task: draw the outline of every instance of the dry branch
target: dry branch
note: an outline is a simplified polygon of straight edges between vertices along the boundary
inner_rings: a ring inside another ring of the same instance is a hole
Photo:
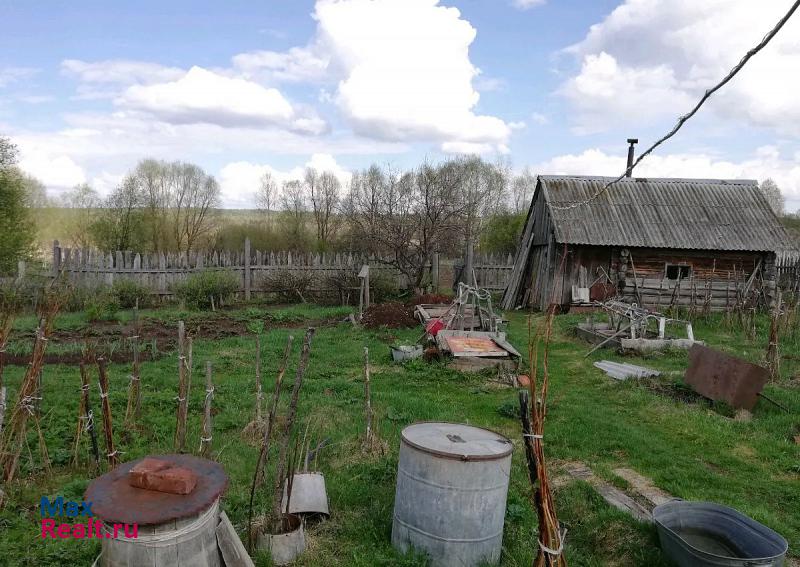
[[[266,467],[266,458],[268,454],[270,445],[272,429],[274,424],[283,380],[290,355],[294,338],[290,335],[287,341],[282,360],[275,382],[271,404],[266,427],[264,431],[260,453],[257,461],[250,493],[248,517],[248,549],[252,552],[252,515],[253,503],[256,486],[262,484],[264,480],[264,470]]]
[[[531,336],[531,323],[529,317],[529,356],[530,378],[529,390],[530,402],[528,410],[529,422],[523,417],[522,421],[529,471],[536,474],[530,478],[534,491],[534,504],[537,511],[539,530],[537,554],[534,563],[534,567],[566,567],[567,563],[563,551],[565,532],[561,531],[550,486],[544,457],[543,442],[549,384],[549,352],[555,308],[550,306],[545,323],[541,384],[538,380],[538,354],[541,332],[537,330],[535,336]],[[523,399],[521,398],[521,410],[527,409],[522,406]]]
[[[310,354],[311,342],[315,331],[314,327],[309,327],[306,332],[297,369],[285,425],[283,429],[275,480],[273,507],[273,519],[277,520],[281,513],[282,485],[284,477],[290,438],[295,420],[299,395]]]
[[[109,392],[108,378],[106,368],[106,361],[102,356],[97,359],[99,378],[99,383],[103,423],[103,428],[105,443],[107,457],[110,469],[115,468],[119,462],[118,457],[119,452],[114,447],[112,418],[110,402],[108,398]]]
[[[14,410],[11,414],[8,427],[5,433],[0,454],[2,458],[3,478],[6,483],[11,482],[15,475],[22,449],[27,441],[27,423],[29,418],[35,415],[36,392],[39,388],[39,379],[47,346],[48,338],[52,332],[55,318],[67,296],[64,292],[52,286],[44,290],[44,295],[38,306],[40,324],[37,330],[30,364],[22,380]],[[46,458],[46,449],[42,444],[41,449],[43,458]],[[45,462],[46,468],[50,464]]]

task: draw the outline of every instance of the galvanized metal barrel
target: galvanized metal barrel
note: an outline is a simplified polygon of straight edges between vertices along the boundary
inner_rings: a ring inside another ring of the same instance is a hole
[[[500,557],[513,445],[502,435],[488,430],[462,424],[425,422],[411,425],[402,430],[391,543],[403,553],[411,548],[428,553],[432,567],[466,567],[497,563]]]

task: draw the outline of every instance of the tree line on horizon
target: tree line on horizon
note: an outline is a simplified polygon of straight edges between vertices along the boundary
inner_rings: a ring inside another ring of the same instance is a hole
[[[0,273],[14,272],[17,260],[35,256],[37,235],[34,209],[70,209],[58,220],[61,245],[83,248],[93,247],[105,251],[128,250],[145,253],[240,249],[249,237],[255,250],[357,252],[385,259],[413,282],[422,279],[423,268],[435,253],[461,257],[469,241],[484,253],[514,253],[537,178],[527,169],[516,175],[506,163],[491,163],[476,156],[448,158],[436,163],[424,162],[411,170],[376,164],[355,173],[346,188],[332,172],[307,168],[302,178],[279,182],[267,172],[261,177],[254,204],[257,208],[243,221],[220,211],[220,187],[215,178],[193,163],[147,159],[140,161],[104,199],[88,184],[78,185],[57,200],[48,198],[44,184],[17,168],[16,149],[9,139],[0,137],[0,234],[5,234],[0,245]],[[776,213],[785,216],[783,196],[775,182],[767,178],[760,186]]]

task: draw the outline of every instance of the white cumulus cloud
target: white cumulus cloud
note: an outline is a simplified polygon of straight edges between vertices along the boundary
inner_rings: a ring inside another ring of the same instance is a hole
[[[39,72],[39,70],[31,67],[16,67],[10,66],[8,67],[0,67],[0,88],[26,79],[31,77]]]
[[[22,170],[38,179],[47,187],[59,192],[85,182],[87,178],[84,169],[77,164],[72,158],[67,155],[50,153],[46,148],[34,147],[23,147],[20,152],[19,165]]]
[[[563,85],[558,92],[569,100],[577,112],[575,131],[579,134],[593,133],[632,123],[640,126],[665,113],[677,114],[690,107],[693,98],[677,84],[673,69],[666,65],[639,68],[621,66],[613,56],[605,52],[589,54],[584,57],[581,72]]]
[[[289,102],[277,89],[264,87],[257,83],[243,79],[230,77],[196,66],[175,81],[146,85],[132,85],[115,101],[118,105],[150,113],[167,122],[176,124],[197,123],[217,124],[224,127],[277,125],[305,133],[318,134],[325,130],[325,122],[314,115],[300,116]]]
[[[469,48],[476,36],[476,30],[456,8],[441,6],[438,0],[318,0],[314,14],[318,24],[317,41],[328,49],[335,66],[342,75],[335,98],[339,107],[355,131],[363,136],[392,141],[437,141],[448,144],[482,144],[501,149],[507,142],[512,130],[501,118],[475,113],[480,96],[472,82],[480,72],[470,61]]]
[[[295,82],[311,82],[323,79],[327,73],[330,60],[318,46],[312,45],[308,47],[294,47],[284,52],[262,50],[243,53],[236,55],[232,58],[233,65],[247,77],[256,77],[263,76],[269,80]]]
[[[696,101],[704,90],[716,84],[783,16],[790,3],[782,1],[754,2],[750,0],[705,0],[699,3],[680,0],[626,0],[602,21],[592,26],[584,39],[566,50],[575,56],[581,67],[577,74],[565,82],[559,92],[576,106],[576,126],[579,131],[593,131],[608,128],[623,101],[626,111],[639,121],[680,115],[689,109],[689,101]],[[713,111],[732,120],[770,128],[782,133],[797,134],[800,130],[800,97],[795,96],[800,88],[800,41],[800,18],[792,18],[766,48],[754,57],[740,73],[718,93],[713,96],[705,112]]]
[[[522,10],[526,10],[531,8],[545,4],[546,0],[513,0],[512,4],[515,7]]]

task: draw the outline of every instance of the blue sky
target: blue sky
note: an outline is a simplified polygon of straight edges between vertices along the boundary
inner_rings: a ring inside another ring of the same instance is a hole
[[[645,145],[667,129],[779,19],[790,1],[709,0],[699,3],[678,0],[341,0],[250,2],[23,2],[0,0],[0,132],[18,143],[22,167],[44,181],[54,195],[84,180],[106,194],[139,159],[151,157],[192,161],[219,177],[226,206],[251,207],[259,176],[268,171],[283,181],[301,174],[306,165],[332,170],[346,183],[350,172],[376,162],[405,167],[459,153],[477,153],[535,173],[613,174],[624,168],[625,138],[635,136]],[[694,121],[637,172],[644,176],[774,178],[785,193],[790,210],[800,206],[800,63],[800,15]]]

